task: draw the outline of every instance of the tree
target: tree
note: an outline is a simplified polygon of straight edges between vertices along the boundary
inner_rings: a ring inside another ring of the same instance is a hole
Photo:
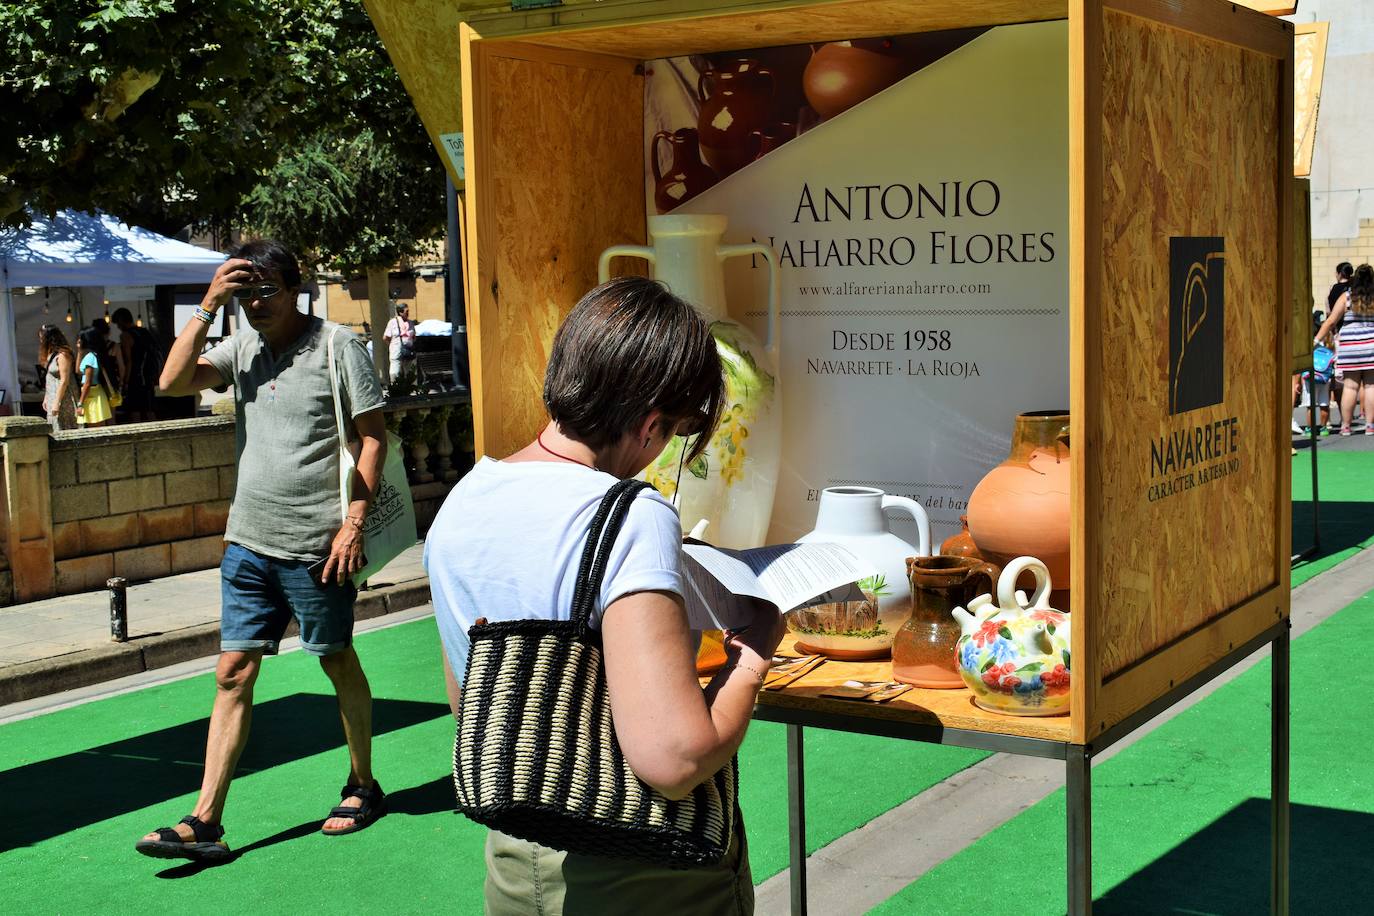
[[[0,5],[0,109],[5,112],[0,139],[0,224],[23,225],[30,211],[51,213],[64,208],[105,210],[129,222],[170,234],[191,223],[226,223],[242,199],[296,134],[295,114],[314,94],[309,73],[291,51],[311,41],[309,18],[291,14],[289,5],[261,0],[199,0],[194,4],[167,0],[32,0]]]
[[[374,359],[384,379],[388,360],[381,336],[390,316],[387,280],[390,265],[420,252],[442,232],[445,223],[444,174],[436,153],[367,16],[358,3],[347,0],[310,0],[299,7],[311,26],[295,50],[297,66],[309,66],[315,86],[314,100],[298,112],[305,138],[277,161],[247,198],[243,211],[244,222],[255,230],[277,238],[306,255],[312,262],[348,273],[361,272],[367,274]]]

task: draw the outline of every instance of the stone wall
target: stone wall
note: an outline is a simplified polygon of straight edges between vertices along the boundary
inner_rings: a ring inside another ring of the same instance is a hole
[[[45,419],[0,416],[0,606],[103,588],[108,578],[118,575],[136,581],[215,567],[222,557],[224,531],[235,483],[235,417],[227,415],[51,434]],[[471,465],[471,423],[466,392],[397,399],[386,406],[388,427],[401,437],[419,533],[423,535],[453,484]]]
[[[50,446],[50,477],[56,593],[64,594],[102,588],[110,576],[141,580],[212,567],[219,563],[223,550],[222,538],[234,485],[234,418],[212,417],[200,419],[113,427],[109,429],[54,434]]]

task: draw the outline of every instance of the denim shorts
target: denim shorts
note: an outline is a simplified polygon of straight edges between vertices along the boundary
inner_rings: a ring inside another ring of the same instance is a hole
[[[221,565],[222,588],[221,651],[240,651],[260,649],[274,655],[292,617],[299,623],[302,650],[312,655],[323,656],[344,650],[351,644],[356,589],[350,580],[341,585],[333,581],[324,586],[317,585],[308,572],[309,561],[280,559],[259,554],[240,545],[231,543],[226,548]]]

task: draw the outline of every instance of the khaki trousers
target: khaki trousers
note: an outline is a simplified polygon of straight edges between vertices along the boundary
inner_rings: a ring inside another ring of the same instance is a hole
[[[671,916],[696,913],[705,916],[750,916],[754,910],[754,893],[743,827],[739,824],[731,847],[720,863],[712,866],[675,870],[631,860],[561,852],[493,830],[488,833],[486,849],[485,913],[489,916],[568,916],[655,913]]]

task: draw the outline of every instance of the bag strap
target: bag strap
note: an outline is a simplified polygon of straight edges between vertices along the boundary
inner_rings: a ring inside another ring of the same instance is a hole
[[[340,326],[333,329],[328,339],[327,347],[328,363],[339,447],[342,451],[347,449],[347,443],[341,403],[339,395],[338,374],[336,370],[335,351],[335,336],[344,328]],[[341,514],[346,517],[350,500],[350,495],[345,477],[341,472],[339,483],[341,506]]]
[[[604,496],[590,525],[578,572],[572,606],[571,618],[581,633],[586,631],[592,609],[599,595],[610,553],[627,516],[630,508],[639,491],[648,487],[648,483],[637,480],[622,480],[613,485]]]

